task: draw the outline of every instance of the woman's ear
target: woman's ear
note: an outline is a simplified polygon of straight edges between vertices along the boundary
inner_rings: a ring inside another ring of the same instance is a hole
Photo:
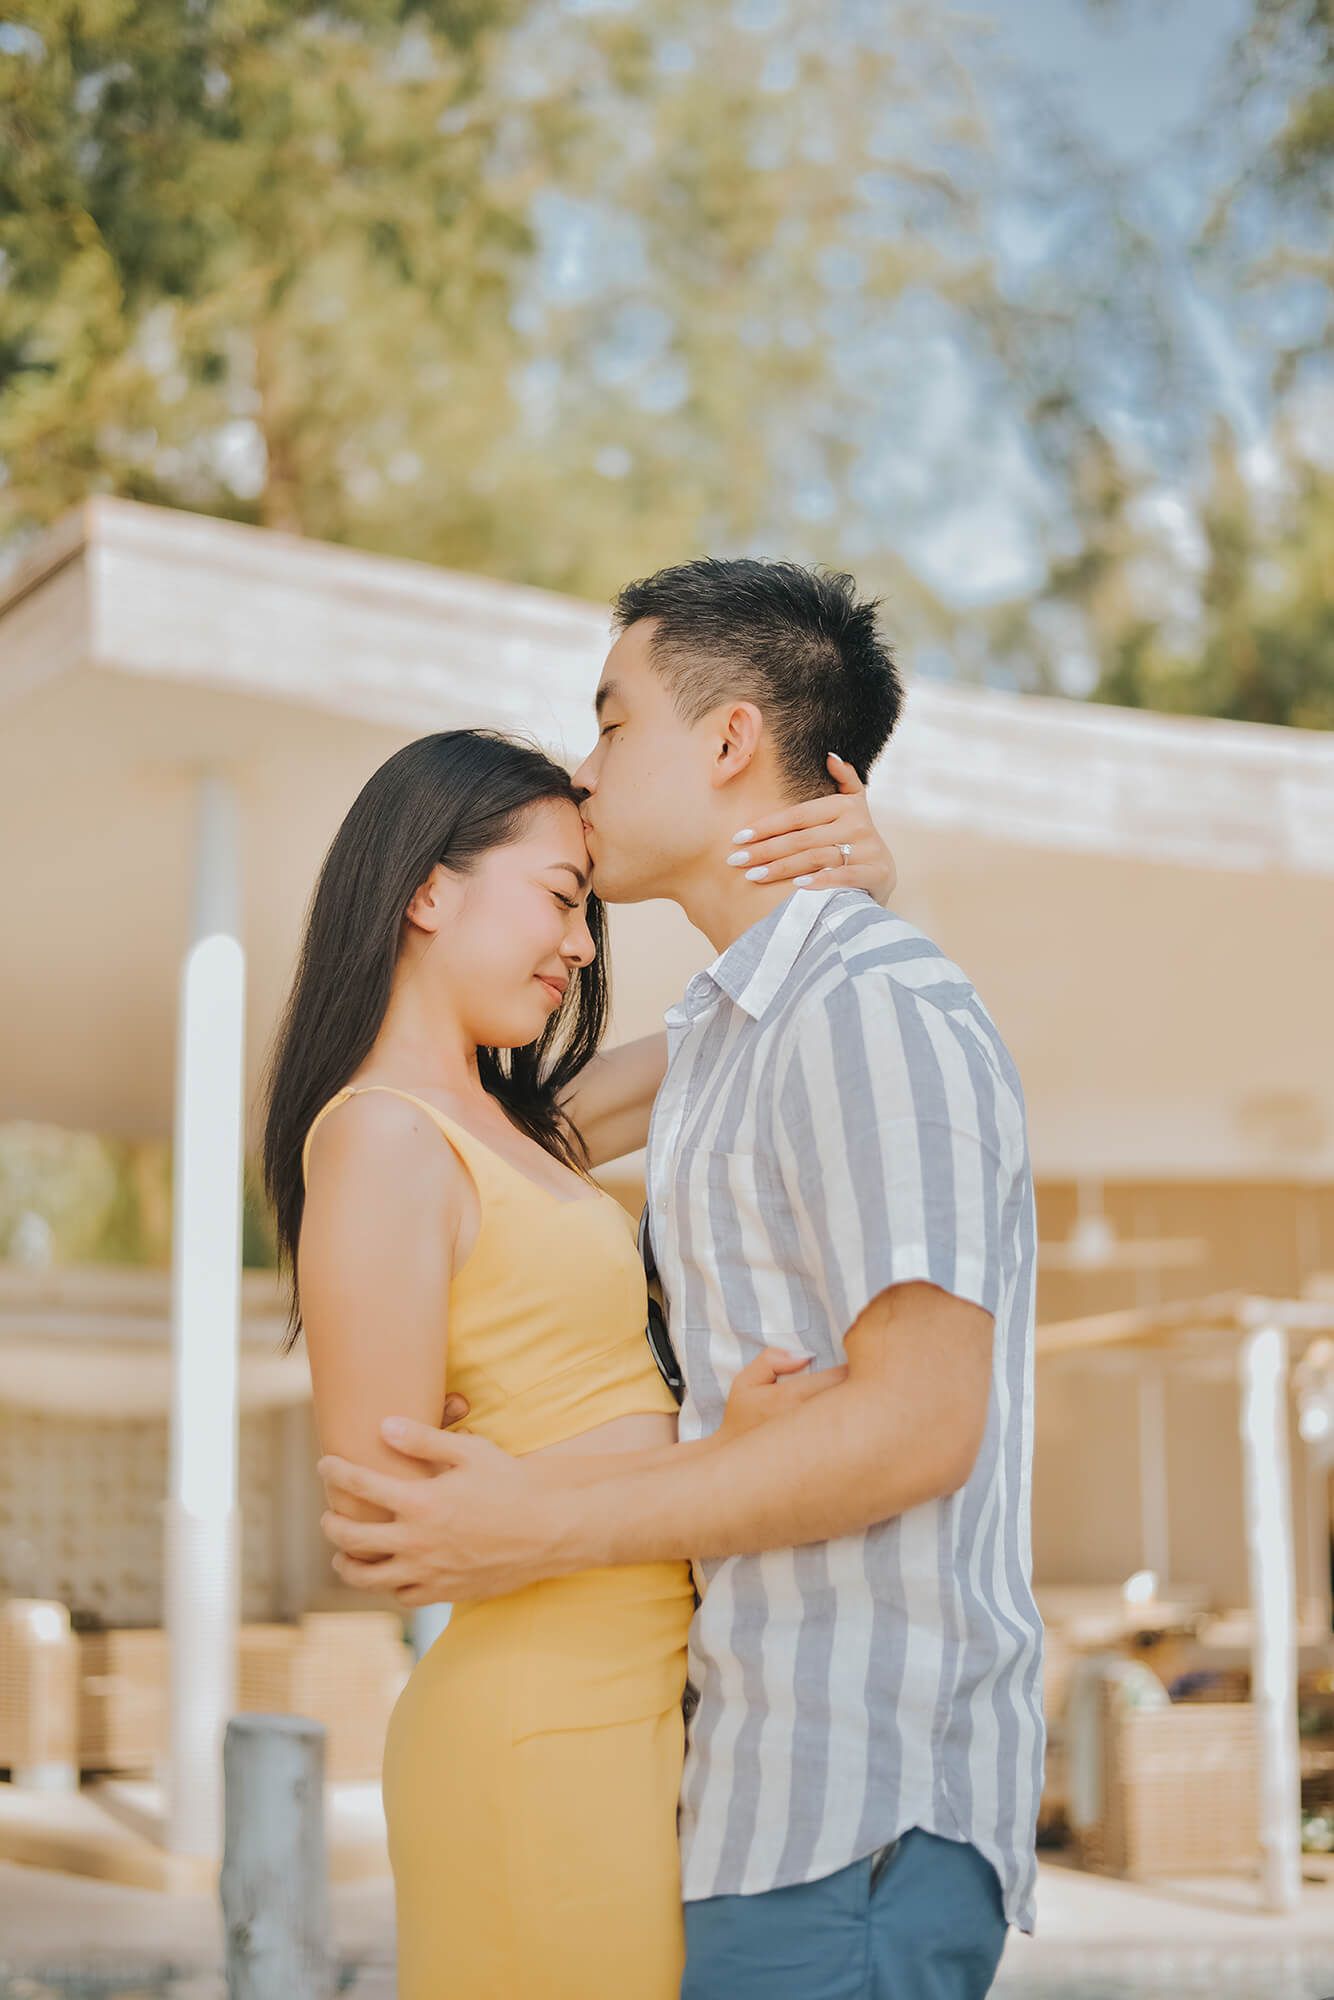
[[[413,894],[405,913],[406,920],[420,931],[433,934],[440,930],[453,906],[455,891],[455,879],[442,865],[437,864],[426,879]]]

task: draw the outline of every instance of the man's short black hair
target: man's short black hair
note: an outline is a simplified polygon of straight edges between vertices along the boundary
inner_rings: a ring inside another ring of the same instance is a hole
[[[858,600],[853,576],[778,561],[703,558],[667,568],[624,587],[614,602],[614,617],[619,630],[653,619],[651,654],[684,719],[692,724],[729,699],[754,702],[772,736],[785,784],[792,797],[814,797],[832,789],[826,756],[834,751],[854,766],[863,782],[898,720],[904,692],[890,649],[876,630],[877,600]]]

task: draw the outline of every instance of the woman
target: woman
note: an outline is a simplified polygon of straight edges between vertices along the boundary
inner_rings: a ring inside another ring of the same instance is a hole
[[[408,744],[374,774],[348,813],[324,863],[270,1077],[264,1164],[282,1251],[293,1269],[292,1332],[306,1331],[322,1449],[403,1473],[378,1428],[391,1411],[441,1422],[448,1390],[467,1399],[470,1427],[514,1452],[627,1452],[673,1443],[676,1407],[645,1342],[645,1282],[627,1215],[588,1178],[591,1166],[641,1145],[667,1052],[660,1036],[597,1057],[607,1011],[603,910],[592,894],[578,798],[566,773],[538,751],[486,732],[452,731]],[[535,1996],[667,2000],[678,1991],[683,1952],[674,1818],[682,1759],[681,1699],[693,1595],[688,1565],[672,1563],[571,1576],[456,1611],[449,1629],[418,1664],[391,1718],[382,1780],[397,1903],[401,2000]],[[834,839],[857,847],[839,882],[884,884],[891,871],[859,797],[793,810],[797,851],[769,868],[770,881],[819,867]],[[364,1520],[377,1510],[339,1493],[332,1503]]]

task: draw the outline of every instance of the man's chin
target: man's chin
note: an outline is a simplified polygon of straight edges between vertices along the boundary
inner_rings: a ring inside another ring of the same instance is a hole
[[[604,905],[639,900],[632,886],[626,883],[613,864],[598,860],[595,853],[590,848],[591,874],[590,886],[592,891]]]
[[[585,826],[585,836],[591,871],[590,884],[592,891],[604,904],[640,902],[661,895],[661,890],[646,885],[636,878],[633,866],[619,865],[615,851],[599,831]]]
[[[598,862],[590,847],[590,890],[604,903],[615,900],[614,880],[611,872]]]

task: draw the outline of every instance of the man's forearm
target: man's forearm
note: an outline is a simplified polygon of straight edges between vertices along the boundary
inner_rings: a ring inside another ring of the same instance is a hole
[[[687,1446],[672,1448],[656,1464],[627,1467],[589,1489],[568,1490],[558,1504],[558,1546],[553,1552],[558,1572],[688,1557],[722,1557],[829,1540],[862,1530],[951,1490],[937,1439],[887,1420],[882,1398],[850,1382],[716,1449],[696,1452]]]
[[[677,1442],[632,1452],[540,1451],[528,1455],[525,1460],[542,1489],[555,1495],[578,1491],[642,1473],[657,1471],[679,1462],[690,1462],[702,1455],[716,1453],[720,1448],[720,1439],[708,1438],[686,1443]]]

